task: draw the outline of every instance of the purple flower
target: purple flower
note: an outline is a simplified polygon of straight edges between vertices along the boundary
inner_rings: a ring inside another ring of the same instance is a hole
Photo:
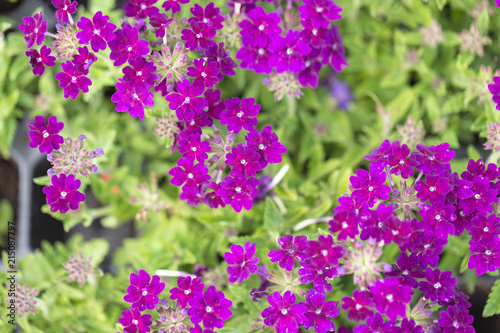
[[[223,182],[219,183],[212,182],[208,187],[214,191],[206,193],[205,198],[205,202],[208,206],[212,208],[225,207],[225,204],[223,198],[217,194],[218,189],[219,191],[220,185]]]
[[[342,205],[335,207],[335,212],[332,219],[328,222],[329,224],[329,231],[333,233],[338,233],[337,238],[339,240],[346,240],[348,237],[354,239],[359,232],[358,223],[359,218],[353,211],[349,209],[345,209]],[[341,203],[341,199],[350,200],[354,202],[355,200],[350,197],[342,197],[338,199]],[[354,207],[354,205],[351,206]]]
[[[202,280],[201,276],[194,278],[189,276],[185,277],[178,278],[177,283],[177,287],[172,288],[170,291],[172,300],[177,300],[177,306],[183,309],[187,306],[189,300],[193,297],[195,292],[203,292],[204,288],[204,284],[200,282]]]
[[[359,325],[354,327],[353,333],[371,333],[375,332],[384,333],[391,333],[394,326],[395,322],[391,320],[385,322],[384,319],[380,313],[376,312],[373,316],[367,319],[366,324]]]
[[[90,41],[91,48],[95,52],[106,49],[106,43],[107,41],[113,51],[110,42],[114,40],[117,36],[114,32],[117,26],[109,22],[109,16],[103,15],[101,11],[98,11],[93,17],[92,21],[84,16],[83,15],[77,25],[81,30],[75,35],[79,40],[80,44],[85,44]],[[119,42],[126,44],[131,40],[121,40],[112,44],[115,45]],[[115,60],[115,66],[123,64],[126,60],[118,64]],[[117,59],[110,56],[110,59]],[[130,46],[134,46],[136,44],[130,44]],[[126,32],[130,34],[130,31]]]
[[[247,210],[250,210],[253,204],[253,199],[258,195],[258,191],[257,187],[259,183],[258,179],[239,178],[235,178],[227,176],[225,179],[225,181],[220,184],[220,188],[216,191],[216,195],[217,195],[223,198],[225,204],[230,204],[235,211],[239,213],[243,207]]]
[[[413,159],[410,154],[410,150],[406,144],[400,145],[400,141],[396,141],[392,143],[392,153],[389,158],[388,162],[391,168],[389,173],[396,175],[401,175],[405,180],[413,176],[414,172],[413,167],[417,165],[416,160]]]
[[[178,93],[171,93],[164,98],[169,102],[170,109],[175,110],[177,116],[180,121],[184,120],[189,121],[193,119],[196,115],[200,115],[203,111],[203,109],[209,105],[203,97],[197,97],[203,93],[204,87],[197,85],[191,85],[188,79],[185,79],[177,83],[177,87]]]
[[[360,223],[361,231],[360,240],[366,240],[373,237],[376,241],[381,241],[384,237],[385,228],[389,221],[395,219],[399,219],[393,215],[393,206],[386,206],[385,203],[380,203],[375,211],[368,210],[369,213],[368,218]]]
[[[469,231],[473,242],[488,241],[497,237],[500,233],[500,218],[495,214],[491,214],[487,218],[485,214],[479,213],[474,217],[472,219],[471,227]]]
[[[210,143],[206,141],[201,141],[201,135],[198,133],[193,133],[187,137],[180,139],[178,147],[178,151],[183,154],[183,158],[189,159],[193,161],[196,159],[199,162],[204,162],[208,157],[207,151],[208,152],[211,150]]]
[[[422,326],[416,324],[415,320],[411,319],[403,318],[400,327],[394,326],[391,332],[394,333],[424,333],[423,328]]]
[[[414,232],[413,240],[409,244],[408,250],[412,253],[418,254],[418,256],[421,260],[422,268],[426,268],[428,266],[435,267],[438,263],[439,259],[439,255],[443,252],[443,246],[448,242],[442,238],[438,238],[433,235],[422,231]]]
[[[490,181],[494,181],[500,177],[500,171],[496,165],[490,162],[487,167],[486,167],[481,158],[476,161],[470,159],[467,167],[467,171],[462,172],[461,177],[466,180],[471,181],[473,180],[474,176],[488,177]]]
[[[215,44],[209,48],[205,51],[207,59],[209,63],[216,61],[218,64],[220,72],[219,71],[218,79],[221,80],[223,79],[223,74],[229,76],[234,76],[236,73],[234,68],[239,67],[231,57],[229,52],[225,51],[223,41],[219,45]]]
[[[278,136],[272,132],[272,126],[267,126],[262,129],[260,135],[257,130],[253,129],[247,134],[246,134],[245,138],[247,141],[247,146],[254,147],[260,156],[260,163],[262,168],[266,167],[268,163],[274,164],[275,163],[281,163],[282,159],[281,155],[287,151],[285,146],[278,141]]]
[[[279,36],[282,31],[279,25],[281,20],[277,13],[274,12],[267,14],[263,7],[259,6],[247,13],[248,20],[246,19],[238,24],[241,29],[240,33],[242,37],[242,41],[243,45],[256,46],[263,48],[267,47],[271,39],[275,36]]]
[[[159,9],[153,5],[158,1],[156,0],[131,0],[125,4],[124,8],[126,17],[133,17],[137,19],[144,19],[150,17],[154,15],[159,14]]]
[[[380,313],[384,314],[390,319],[394,321],[396,320],[398,316],[405,318],[406,306],[411,300],[413,293],[413,291],[411,287],[407,285],[401,285],[398,278],[385,278],[383,282],[377,281],[369,288],[373,295],[373,300],[376,306],[376,308]]]
[[[317,88],[319,80],[319,75],[322,65],[318,58],[320,51],[319,49],[313,49],[308,55],[304,57],[305,63],[305,68],[297,73],[297,78],[299,82],[302,87],[306,87],[310,86],[315,89]]]
[[[78,71],[85,75],[89,74],[89,69],[92,64],[97,61],[97,58],[95,54],[91,52],[89,52],[88,48],[84,46],[85,47],[79,47],[78,50],[78,54],[74,54],[73,57],[73,63],[78,66]]]
[[[172,13],[180,12],[181,11],[181,7],[180,4],[185,4],[189,3],[190,0],[165,0],[162,6],[165,10],[166,11],[172,10]]]
[[[114,66],[119,66],[125,63],[130,59],[131,59],[148,54],[149,50],[149,43],[145,40],[139,40],[139,35],[137,30],[129,24],[125,23],[122,25],[123,29],[119,29],[115,31],[116,38],[107,42],[111,50],[110,59],[114,61]]]
[[[373,299],[367,291],[353,290],[353,297],[342,297],[342,303],[341,308],[346,311],[347,319],[357,322],[364,320],[367,318],[372,316],[373,312],[371,309],[375,307],[375,304],[373,303]]]
[[[137,333],[135,332],[143,333],[150,332],[150,327],[149,327],[152,323],[150,314],[145,314],[141,316],[141,312],[135,307],[132,307],[127,310],[121,312],[122,316],[118,321],[124,326],[124,333]]]
[[[345,82],[339,81],[337,80],[331,85],[330,92],[331,95],[334,99],[338,108],[344,111],[350,111],[350,104],[354,97],[354,93],[350,90],[349,85]]]
[[[63,137],[57,134],[64,128],[64,122],[57,122],[57,118],[54,116],[50,116],[46,125],[45,117],[38,115],[34,118],[34,122],[29,122],[28,127],[30,128],[29,137],[31,140],[29,144],[30,148],[39,148],[40,153],[46,153],[50,154],[54,149],[60,149],[60,144],[64,142]]]
[[[246,148],[241,144],[237,146],[232,148],[232,152],[226,155],[226,164],[232,167],[230,173],[232,177],[242,178],[247,177],[256,177],[256,173],[262,169],[261,165],[259,162],[259,155],[253,147]]]
[[[440,315],[441,315],[437,322],[442,329],[443,329],[442,333],[473,333],[475,332],[474,328],[470,325],[473,321],[473,316],[469,315],[468,310],[463,310],[456,306],[449,306],[446,311],[442,311]]]
[[[471,245],[470,250],[472,254],[469,259],[468,268],[472,269],[476,268],[476,275],[482,275],[488,272],[493,272],[499,269],[500,265],[500,241],[498,237],[494,237],[487,241],[476,242],[471,240],[469,243]]]
[[[226,252],[224,255],[225,260],[228,265],[227,272],[229,276],[229,282],[233,283],[237,281],[241,284],[245,280],[249,278],[251,272],[253,274],[257,272],[258,268],[259,257],[254,258],[256,245],[255,243],[245,242],[244,247],[233,243],[230,247],[231,252]]]
[[[188,22],[196,22],[200,24],[208,24],[217,30],[219,30],[223,28],[222,22],[224,21],[224,17],[220,13],[220,9],[215,6],[213,2],[211,2],[204,8],[198,4],[195,4],[190,10],[194,17],[190,18]]]
[[[56,57],[50,55],[51,49],[44,45],[40,48],[40,53],[35,49],[31,49],[25,52],[29,58],[29,62],[33,70],[33,74],[41,76],[44,72],[45,66],[54,66],[55,64]]]
[[[208,168],[202,163],[197,163],[195,166],[193,161],[186,158],[182,158],[177,161],[177,166],[173,168],[169,171],[169,175],[174,176],[171,180],[171,184],[178,186],[183,186],[182,188],[183,192],[193,193],[197,191],[199,185],[206,184],[210,181],[210,177],[208,174]]]
[[[221,94],[221,90],[206,89],[204,93],[204,97],[208,104],[207,107],[204,107],[203,111],[210,115],[210,117],[215,118],[213,119],[218,119],[220,118],[220,114],[225,108],[225,107],[224,103],[220,102]]]
[[[367,170],[358,169],[356,172],[356,176],[351,176],[350,181],[354,190],[352,193],[353,198],[359,201],[367,201],[370,208],[374,206],[378,199],[385,200],[389,199],[389,194],[391,190],[389,186],[385,185],[386,176],[385,172],[378,172],[374,170],[366,171]]]
[[[456,215],[454,214],[455,208],[453,205],[434,206],[428,205],[422,205],[422,209],[420,211],[420,215],[422,216],[422,220],[423,226],[426,232],[440,238],[447,239],[449,234],[454,234],[455,230],[454,226],[451,222],[456,219]]]
[[[147,86],[153,86],[157,77],[155,73],[156,67],[153,62],[148,62],[142,57],[137,57],[129,60],[129,66],[123,67],[122,71],[124,75],[123,80],[129,82],[135,86],[142,86],[144,82]]]
[[[493,211],[492,203],[499,202],[497,197],[498,191],[495,189],[490,189],[490,182],[489,178],[480,176],[476,176],[472,179],[473,185],[471,191],[474,193],[471,197],[462,199],[458,203],[458,208],[463,209],[463,213],[467,215],[477,211],[486,214]]]
[[[316,27],[321,28],[319,27],[328,28],[330,21],[340,20],[342,16],[339,14],[342,10],[342,8],[334,3],[332,0],[304,0],[304,5],[299,6],[298,10],[300,14],[300,17],[304,20],[311,20],[312,24]]]
[[[493,96],[492,97],[493,102],[496,103],[496,109],[500,111],[500,76],[496,76],[493,78],[494,82],[493,84],[488,84],[488,88],[490,92]],[[500,0],[494,0],[497,2],[497,6],[500,2]]]
[[[334,70],[338,72],[342,72],[342,66],[347,67],[348,65],[347,60],[346,62],[345,52],[343,44],[343,39],[336,25],[332,25],[332,27],[326,31],[326,46],[322,50],[322,61],[323,65],[328,65],[329,62]]]
[[[293,270],[295,261],[297,258],[299,262],[304,261],[311,257],[306,253],[308,245],[307,242],[307,236],[302,236],[304,235],[294,237],[289,234],[287,234],[282,237],[278,237],[278,243],[282,249],[274,249],[270,251],[268,255],[271,259],[269,260],[272,262],[278,262],[279,266],[289,271]]]
[[[235,58],[241,60],[240,67],[243,69],[254,70],[256,74],[270,74],[273,70],[274,64],[271,60],[274,53],[267,48],[262,48],[255,46],[244,46],[236,52]]]
[[[183,29],[181,39],[185,41],[185,47],[192,51],[196,50],[199,45],[203,49],[207,49],[213,46],[216,43],[211,39],[215,37],[216,31],[213,27],[207,24],[201,24],[192,21],[190,24],[190,29]]]
[[[325,333],[335,330],[335,326],[331,320],[339,316],[340,311],[337,307],[337,302],[331,301],[326,302],[326,297],[324,293],[319,293],[312,289],[307,293],[306,302],[301,304],[306,305],[307,311],[304,315],[304,328],[307,330],[313,327],[316,333]]]
[[[86,77],[79,71],[77,66],[70,61],[66,61],[68,62],[62,63],[62,68],[64,72],[60,72],[56,74],[55,78],[59,81],[59,87],[64,89],[64,97],[66,98],[70,97],[74,100],[78,95],[80,90],[85,93],[89,91],[88,87],[92,84],[91,80]]]
[[[434,171],[434,173],[440,173],[451,170],[449,163],[453,158],[456,152],[452,151],[449,151],[449,143],[443,143],[439,145],[435,146],[425,146],[419,143],[417,146],[418,152],[413,152],[412,155],[418,162],[417,169],[427,175]]]
[[[195,324],[201,323],[202,321],[205,329],[222,328],[225,320],[229,319],[232,315],[230,308],[232,304],[231,300],[225,298],[223,291],[216,291],[215,286],[209,286],[204,294],[201,292],[195,292],[193,297],[188,302],[190,308],[187,309],[187,313],[191,317],[191,321]]]
[[[305,284],[312,282],[315,290],[319,292],[324,292],[325,290],[329,292],[332,291],[332,285],[327,281],[333,279],[340,275],[336,267],[331,266],[327,266],[325,262],[313,258],[301,261],[301,268],[299,268],[298,273],[301,276],[300,281]]]
[[[199,324],[195,324],[194,327],[189,328],[189,332],[192,333],[214,333],[216,332],[210,329],[202,329],[200,325]]]
[[[304,28],[301,32],[302,39],[309,41],[310,45],[314,48],[320,49],[326,46],[326,36],[327,30],[326,28],[314,26],[311,20],[302,20],[301,23]]]
[[[52,0],[52,5],[57,9],[55,13],[55,17],[57,21],[58,21],[62,24],[65,24],[69,22],[69,15],[74,14],[76,13],[77,9],[78,2],[69,0]]]
[[[307,307],[301,304],[296,304],[296,296],[288,290],[286,290],[282,298],[280,292],[276,291],[266,298],[271,306],[266,308],[262,313],[262,317],[264,318],[264,324],[267,326],[275,326],[276,333],[294,333],[298,332],[298,329],[305,319],[304,315],[307,311]]]
[[[23,18],[24,24],[20,24],[19,28],[25,36],[25,40],[29,49],[34,45],[35,41],[37,45],[41,45],[45,38],[45,34],[48,30],[47,25],[47,21],[43,21],[43,13],[41,12],[36,14],[32,17],[28,16]]]
[[[370,170],[376,170],[380,172],[386,168],[390,168],[389,160],[392,160],[394,158],[392,153],[393,147],[390,141],[386,139],[382,143],[379,148],[376,149],[369,155],[364,156],[365,159],[372,162],[370,165]]]
[[[128,112],[130,116],[134,118],[139,117],[139,119],[144,119],[144,106],[152,107],[154,104],[153,93],[149,91],[142,85],[137,86],[131,82],[127,82],[120,79],[116,84],[117,90],[118,91],[111,96],[111,101],[117,104],[115,108],[116,112]]]
[[[416,255],[418,254],[412,254],[411,253],[409,257],[406,252],[402,252],[398,257],[397,261],[397,265],[391,265],[390,271],[385,272],[386,275],[392,277],[398,277],[401,284],[408,285],[414,288],[418,284],[416,279],[420,279],[425,276],[421,262],[421,258]]]
[[[261,107],[259,104],[255,104],[255,98],[245,98],[242,100],[236,96],[231,99],[226,99],[224,103],[227,109],[220,113],[221,125],[227,125],[228,130],[238,134],[241,131],[242,127],[249,131],[250,131],[257,125],[258,121],[256,117],[259,112]]]
[[[432,270],[431,268],[427,268],[425,272],[425,280],[420,281],[418,284],[420,292],[424,293],[425,299],[430,299],[432,303],[438,301],[440,305],[447,304],[454,293],[454,288],[458,279],[452,277],[452,271],[448,271],[442,272],[438,269]]]
[[[51,185],[44,187],[43,191],[47,196],[46,201],[50,206],[50,212],[56,212],[58,211],[62,214],[66,213],[70,208],[73,210],[77,210],[80,202],[85,200],[85,195],[77,190],[81,184],[80,180],[76,179],[72,173],[67,177],[64,173],[59,176],[54,175],[51,179]]]
[[[195,67],[189,67],[187,72],[187,76],[194,77],[193,85],[197,85],[205,88],[211,88],[219,82],[218,76],[219,74],[219,66],[217,62],[208,62],[203,59],[195,59],[193,63]]]
[[[278,74],[287,71],[294,73],[301,71],[305,68],[305,62],[304,57],[312,51],[311,47],[300,37],[300,33],[298,31],[288,30],[286,36],[287,37],[275,36],[269,46],[269,49],[274,52],[271,58],[271,62],[276,65],[276,71]]]
[[[152,310],[155,308],[159,301],[158,295],[163,291],[166,283],[160,282],[160,276],[154,275],[151,280],[149,273],[140,269],[139,274],[131,273],[130,278],[130,285],[127,289],[127,295],[124,296],[124,300],[129,303],[132,303],[132,307],[136,308],[141,312],[147,309]]]
[[[311,257],[315,259],[319,262],[326,264],[328,266],[336,266],[339,264],[339,260],[343,255],[343,248],[340,246],[334,246],[335,244],[332,235],[325,236],[323,235],[319,235],[318,240],[312,240],[308,241],[308,248],[307,252]]]
[[[154,14],[150,16],[149,24],[156,29],[155,37],[159,38],[163,38],[165,36],[166,30],[169,25],[173,20],[174,19],[168,19],[166,15],[163,13],[157,13],[159,14]]]
[[[453,187],[449,185],[449,178],[442,177],[435,175],[427,175],[425,181],[420,180],[416,182],[415,187],[416,192],[417,190],[417,197],[423,202],[429,200],[431,204],[440,206],[444,204],[446,195],[451,191]]]

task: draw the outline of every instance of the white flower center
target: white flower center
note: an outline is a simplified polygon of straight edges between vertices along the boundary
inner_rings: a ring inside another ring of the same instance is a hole
[[[395,236],[399,234],[399,231],[397,230],[391,230],[392,235]]]
[[[185,291],[184,289],[184,294],[186,295],[190,294],[190,289],[186,289]]]
[[[436,214],[435,217],[436,220],[440,220],[441,218],[440,214]]]
[[[201,76],[205,78],[207,75],[204,71],[203,73],[202,71]]]
[[[206,307],[206,312],[209,313],[210,313],[214,310],[209,306]]]
[[[39,29],[37,28],[34,29],[35,33],[38,33]]]
[[[440,282],[435,283],[433,286],[436,290],[437,289],[441,287],[441,286]]]
[[[142,71],[138,71],[137,74],[138,76],[142,76]]]
[[[190,126],[194,126],[195,125],[195,121],[193,120],[190,121]]]
[[[373,186],[369,186],[368,188],[368,192],[369,190],[370,192],[374,190],[374,187]]]
[[[235,191],[238,193],[240,193],[242,189],[241,190],[241,186],[240,188],[239,186],[235,188]]]
[[[67,5],[64,5],[63,10],[66,11],[68,7]]]
[[[193,179],[194,177],[195,176],[191,173],[187,173],[189,174],[187,175],[189,179]]]
[[[139,323],[137,319],[134,319],[133,321],[132,319],[132,323],[137,326],[138,324]]]
[[[99,35],[100,31],[98,29],[94,29],[93,32],[93,34]]]
[[[198,38],[198,39],[202,37],[202,35],[203,34],[200,33],[196,34],[196,38]]]
[[[265,50],[263,48],[259,48],[258,53],[260,55],[264,55],[265,54]]]
[[[316,36],[317,36],[318,30],[317,29],[313,29],[312,32],[313,35]]]
[[[409,271],[405,269],[401,274],[405,276],[409,274]]]
[[[76,77],[74,76],[72,76],[71,81],[74,83],[76,83]]]
[[[235,115],[239,118],[241,118],[243,115],[243,113],[241,112],[239,112]]]
[[[305,67],[307,68],[311,65],[311,61],[309,60],[308,59],[305,63]]]
[[[260,31],[263,31],[265,27],[263,24],[260,24],[258,28]]]
[[[405,161],[404,160],[400,160],[399,163],[400,165],[404,165],[405,163]]]
[[[138,93],[134,93],[133,95],[134,99],[138,100],[139,98],[140,97],[136,94]]]
[[[323,273],[323,271],[322,270],[318,270],[317,273],[318,275],[322,275]]]
[[[387,296],[386,294],[386,300],[390,302],[394,301],[393,300],[393,295],[392,294],[388,294]]]
[[[245,159],[241,159],[240,163],[243,165],[245,165],[247,163]]]
[[[491,250],[486,250],[485,253],[488,257],[489,256],[492,254]]]
[[[341,223],[342,229],[347,229],[348,228],[348,224],[344,221]]]
[[[43,133],[43,138],[47,138],[49,135],[49,133],[45,130],[41,133]]]
[[[208,21],[208,19],[207,18],[203,18],[202,22],[203,21],[205,23],[209,22]]]
[[[148,294],[148,293],[145,289],[142,293],[142,296],[147,296]]]
[[[318,7],[315,8],[317,13],[321,13],[323,10],[323,8],[318,6]]]
[[[321,314],[321,310],[319,309],[318,309],[314,312],[318,315]]]
[[[456,320],[455,321],[454,320],[452,324],[453,326],[454,327],[458,329],[460,326]]]
[[[356,304],[355,307],[355,309],[359,311],[361,309],[362,309],[363,306],[360,304]]]
[[[207,112],[209,109],[209,107],[204,107],[203,110],[205,112]]]
[[[194,152],[198,151],[197,150],[197,148],[195,147],[191,147],[191,150]]]
[[[293,49],[291,48],[287,48],[286,53],[288,54],[286,55],[291,55],[293,53]]]
[[[42,62],[42,58],[41,57],[37,57],[39,58],[36,58],[37,62]]]
[[[287,315],[288,312],[287,309],[282,309],[281,312],[283,315]]]
[[[474,196],[476,200],[482,199],[481,198],[481,196],[479,194],[475,194]]]
[[[263,149],[265,148],[263,144],[261,144],[263,143],[259,144],[258,148],[261,150],[265,150]]]
[[[61,195],[62,198],[65,198],[67,196],[67,192],[63,191],[62,191],[60,195]]]
[[[428,249],[430,246],[430,244],[425,244],[424,247],[426,249]]]
[[[131,52],[133,48],[130,46],[128,46],[127,51],[130,52]]]
[[[433,156],[429,156],[428,159],[429,160],[433,161],[434,159],[435,161],[435,157]]]
[[[432,192],[436,191],[435,190],[435,188],[436,187],[433,186],[429,187],[429,191]]]
[[[146,8],[146,6],[143,2],[140,7],[141,7],[141,10],[145,10]]]
[[[321,254],[325,257],[328,255],[328,251],[326,249],[322,249],[324,250],[321,250]]]
[[[185,97],[184,103],[189,103],[190,101],[190,97]]]
[[[382,228],[383,224],[383,222],[378,222],[377,225],[379,228]]]
[[[484,227],[483,230],[485,232],[489,232],[489,228],[488,227]]]

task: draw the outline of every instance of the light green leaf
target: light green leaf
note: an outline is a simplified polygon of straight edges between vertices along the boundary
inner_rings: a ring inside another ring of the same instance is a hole
[[[449,0],[436,0],[436,3],[440,11],[441,10],[442,10],[448,1]]]
[[[490,317],[497,314],[500,314],[500,279],[496,280],[492,288],[487,300],[486,305],[483,311],[483,317]]]
[[[484,33],[487,33],[489,26],[489,15],[486,8],[481,12],[481,13],[478,19],[477,24],[479,30]]]
[[[279,231],[283,221],[283,215],[271,198],[268,196],[265,201],[264,222],[264,226],[266,231],[275,233]]]

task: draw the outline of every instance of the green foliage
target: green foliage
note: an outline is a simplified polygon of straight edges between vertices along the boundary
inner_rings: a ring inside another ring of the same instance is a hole
[[[490,293],[485,307],[483,311],[483,317],[489,317],[498,314],[500,314],[500,279],[499,279],[497,280],[496,280],[492,288]]]

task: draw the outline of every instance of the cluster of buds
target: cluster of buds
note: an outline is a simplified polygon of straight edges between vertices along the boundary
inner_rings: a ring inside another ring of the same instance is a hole
[[[96,274],[91,264],[92,257],[87,258],[85,259],[80,250],[77,257],[70,255],[70,260],[67,262],[62,264],[65,269],[69,274],[67,281],[69,282],[74,281],[78,282],[79,287],[81,287],[87,279],[89,275]]]
[[[488,127],[487,137],[487,141],[484,145],[485,149],[489,150],[493,150],[496,152],[500,151],[500,123],[496,123],[494,124],[490,124]]]
[[[35,305],[37,304],[36,296],[38,293],[38,289],[30,289],[28,284],[24,284],[24,287],[15,282],[15,292],[13,297],[10,297],[4,300],[8,304],[14,304],[16,310],[20,318],[25,314],[29,312],[36,313]],[[6,286],[6,290],[10,289]]]
[[[166,299],[162,299],[160,303],[156,305],[156,310],[159,314],[159,318],[153,322],[154,330],[153,328],[153,333],[160,333],[165,332],[176,333],[187,332],[193,326],[187,313],[187,310],[180,307],[173,308],[168,306],[168,303]]]
[[[302,95],[301,88],[299,82],[291,72],[285,72],[280,74],[273,73],[269,75],[269,77],[264,79],[263,83],[267,85],[270,91],[274,91],[274,98],[277,100],[281,100],[284,96],[290,97],[294,97],[298,98]]]

